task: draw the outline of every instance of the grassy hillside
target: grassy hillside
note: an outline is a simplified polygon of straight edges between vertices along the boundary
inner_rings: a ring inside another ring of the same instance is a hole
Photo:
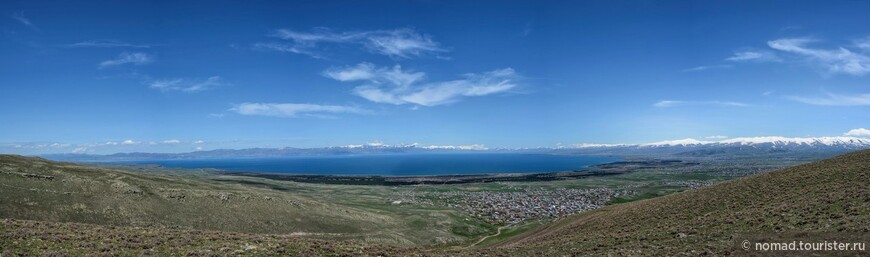
[[[771,234],[797,232],[829,232],[867,236],[870,231],[870,149],[842,155],[834,158],[725,182],[709,187],[646,200],[614,205],[580,214],[507,240],[491,248],[478,251],[523,255],[546,256],[569,254],[597,255],[668,255],[713,253],[719,255],[733,254],[741,249],[735,247],[735,240],[742,234]]]
[[[4,219],[0,221],[0,255],[4,256],[241,256],[337,256],[346,255],[373,256],[398,256],[415,255],[426,252],[415,248],[399,248],[373,243],[313,239],[290,235],[257,234],[159,227],[108,226],[76,223],[68,223]]]
[[[430,206],[398,206],[389,203],[390,187],[311,185],[252,178],[179,174],[172,175],[104,169],[11,156],[0,156],[0,217],[5,218],[0,224],[0,255],[84,255],[91,254],[208,256],[213,255],[335,255],[409,256],[418,255],[560,256],[567,255],[642,255],[663,256],[712,254],[719,255],[739,254],[734,246],[739,234],[748,233],[824,232],[870,234],[870,154],[869,150],[843,155],[835,158],[729,181],[704,188],[648,199],[615,204],[568,217],[551,224],[510,227],[472,247],[443,247],[495,233],[495,228],[451,210]],[[422,248],[404,248],[408,245],[430,245]]]
[[[402,246],[430,245],[462,242],[491,233],[495,229],[477,219],[472,219],[452,209],[406,204],[399,205],[391,204],[390,196],[395,190],[389,187],[377,187],[305,184],[256,178],[197,174],[189,171],[179,174],[163,174],[145,171],[137,172],[49,161],[43,159],[4,155],[0,155],[0,218],[7,218],[61,222],[87,223],[101,225],[174,228],[249,233],[287,234],[316,238],[343,239],[357,239],[370,243],[379,243]]]

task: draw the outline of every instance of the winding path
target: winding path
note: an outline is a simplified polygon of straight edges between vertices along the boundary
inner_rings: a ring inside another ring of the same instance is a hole
[[[468,248],[473,247],[481,243],[487,239],[491,237],[494,237],[500,235],[503,229],[509,226],[502,226],[497,229],[497,233],[483,237],[473,244],[469,245],[471,246],[465,247]]]

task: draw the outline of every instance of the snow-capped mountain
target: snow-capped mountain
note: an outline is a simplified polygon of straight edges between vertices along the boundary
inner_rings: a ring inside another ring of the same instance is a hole
[[[294,148],[290,147],[276,148],[221,149],[183,153],[119,153],[107,155],[65,154],[44,155],[42,156],[54,160],[73,161],[115,161],[193,159],[218,158],[265,158],[295,156],[320,156],[366,154],[413,153],[459,153],[482,152],[493,153],[504,152],[527,153],[558,153],[625,156],[635,155],[639,156],[660,155],[702,156],[719,155],[749,155],[771,153],[837,153],[870,148],[870,138],[842,136],[836,137],[821,137],[793,138],[773,136],[769,137],[746,137],[712,141],[707,141],[690,138],[643,144],[581,144],[570,147],[546,148],[488,148],[483,145],[436,145],[404,144],[391,145],[380,142],[353,145],[313,148]]]
[[[744,137],[729,139],[718,141],[702,141],[689,138],[680,140],[666,141],[640,145],[651,147],[674,146],[712,145],[720,145],[733,146],[737,145],[744,146],[762,145],[783,146],[802,146],[855,147],[859,148],[870,147],[870,139],[864,138],[839,136],[841,137],[792,137],[794,138],[784,137],[770,136],[768,137]]]
[[[679,146],[683,147],[698,146],[757,146],[761,145],[770,146],[817,146],[840,147],[866,148],[870,147],[870,138],[850,137],[845,136],[831,137],[787,137],[769,136],[767,137],[744,137],[715,141],[704,141],[691,138],[672,140],[643,144],[579,144],[575,146],[579,148],[625,147],[675,147]]]
[[[716,143],[711,141],[702,141],[691,138],[685,138],[687,139],[671,140],[644,144],[638,145],[641,146],[649,147],[670,146],[684,146],[703,145],[705,144]]]
[[[337,148],[356,149],[417,149],[440,150],[488,150],[488,148],[482,144],[462,145],[421,145],[416,143],[410,144],[403,144],[393,145],[385,144],[381,142],[371,142],[366,144],[362,144],[346,145],[337,147]]]
[[[844,136],[830,137],[789,137],[769,136],[767,137],[744,137],[712,141],[699,140],[690,138],[642,144],[579,144],[569,149],[561,150],[576,154],[621,155],[658,155],[662,154],[688,156],[733,155],[747,155],[777,153],[781,154],[792,153],[822,154],[828,155],[863,149],[870,149],[870,138]]]
[[[755,145],[760,144],[787,145],[829,146],[842,146],[865,147],[870,147],[870,139],[866,138],[850,137],[841,136],[839,137],[820,137],[798,138],[776,137],[751,137],[737,138],[719,141],[718,143],[723,144]]]

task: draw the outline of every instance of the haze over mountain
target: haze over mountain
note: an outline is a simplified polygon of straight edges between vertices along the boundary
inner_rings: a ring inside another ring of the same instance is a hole
[[[294,148],[290,147],[274,148],[222,149],[182,153],[147,153],[137,152],[102,155],[82,154],[49,154],[41,156],[54,160],[75,161],[127,161],[150,160],[191,159],[220,158],[275,158],[297,156],[318,156],[364,154],[415,153],[488,153],[511,152],[544,153],[558,153],[612,155],[660,154],[665,153],[681,155],[696,155],[766,153],[786,153],[790,152],[807,153],[819,153],[822,157],[849,151],[870,148],[870,139],[865,138],[841,136],[841,137],[796,138],[776,137],[753,137],[728,139],[717,141],[703,141],[690,138],[643,144],[580,144],[568,147],[512,148],[488,148],[482,145],[460,146],[425,146],[416,144],[394,145],[379,143],[313,148]]]

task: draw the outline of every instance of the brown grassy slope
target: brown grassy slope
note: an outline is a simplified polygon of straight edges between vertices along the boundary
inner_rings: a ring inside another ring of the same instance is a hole
[[[575,253],[587,255],[669,255],[711,253],[722,255],[738,251],[732,238],[741,233],[767,233],[809,231],[820,232],[852,232],[866,236],[870,230],[870,150],[863,150],[829,159],[772,172],[743,178],[700,189],[647,200],[611,206],[577,215],[543,228],[508,240],[490,249],[480,250],[513,254],[547,256]]]
[[[258,234],[215,231],[193,230],[159,227],[108,226],[88,224],[2,219],[0,223],[0,256],[195,256],[378,256],[414,256],[420,249],[412,248],[398,248],[390,246],[354,241],[341,241],[321,240],[288,235]]]
[[[359,239],[367,242],[409,246],[433,245],[448,242],[461,242],[489,232],[476,220],[469,220],[456,210],[412,205],[392,205],[390,199],[394,189],[387,187],[320,185],[255,178],[209,175],[192,171],[135,171],[50,161],[44,159],[0,154],[0,218],[124,226],[160,226],[176,228],[233,232],[279,234],[303,233],[312,237],[336,239]],[[452,232],[457,228],[472,231],[462,235]]]
[[[360,227],[353,225],[372,220],[391,222],[388,217],[374,215],[364,210],[344,208],[333,203],[323,203],[294,192],[283,192],[227,183],[218,183],[202,178],[140,173],[60,162],[55,162],[37,158],[6,155],[0,155],[0,217],[49,221],[91,223],[105,225],[125,225],[140,226],[159,225],[211,230],[263,233],[285,233],[314,231],[332,233],[360,232]],[[302,190],[295,187],[287,190]],[[364,228],[372,229],[377,227],[370,226]]]

